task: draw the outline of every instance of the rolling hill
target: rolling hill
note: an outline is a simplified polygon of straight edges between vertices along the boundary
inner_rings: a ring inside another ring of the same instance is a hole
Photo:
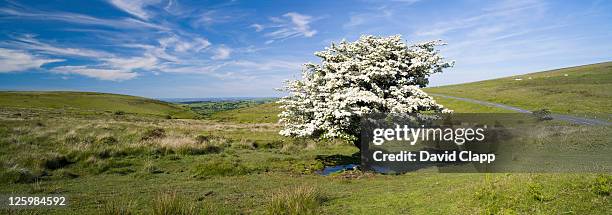
[[[509,105],[531,110],[547,108],[556,113],[578,114],[583,113],[609,113],[612,108],[612,62],[601,63],[546,71],[470,83],[428,88],[424,91],[432,93],[481,100]]]
[[[225,121],[243,123],[276,123],[279,119],[277,115],[280,113],[279,104],[275,103],[266,103],[257,105],[251,107],[241,108],[213,113],[210,118],[216,120],[221,121]]]
[[[170,116],[174,118],[194,118],[197,114],[181,106],[156,100],[140,97],[114,94],[87,92],[63,92],[57,91],[51,92],[29,91],[5,91],[0,93],[0,107],[7,108],[47,109],[56,110],[61,110],[80,113],[112,112],[134,114],[160,116]]]

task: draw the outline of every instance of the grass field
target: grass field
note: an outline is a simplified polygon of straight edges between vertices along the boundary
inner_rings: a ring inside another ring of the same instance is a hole
[[[277,123],[278,104],[272,103],[214,113],[205,119],[168,119],[159,116],[186,111],[182,107],[141,98],[106,94],[66,93],[55,93],[55,99],[45,93],[20,93],[6,92],[0,94],[0,194],[63,195],[68,196],[70,206],[65,208],[8,210],[1,209],[0,213],[89,214],[280,214],[498,214],[608,214],[611,210],[612,174],[531,174],[521,173],[493,174],[437,173],[426,170],[400,175],[387,175],[356,171],[349,171],[328,176],[317,175],[316,171],[326,166],[358,162],[357,149],[350,144],[339,141],[321,141],[286,138],[277,134],[280,128]],[[459,113],[498,113],[507,111],[456,100],[438,98],[438,102]],[[508,88],[484,84],[504,93],[493,96],[496,102],[517,100],[515,105],[520,106],[520,98],[536,100],[531,97],[518,97],[506,90],[517,88],[512,79],[495,80]],[[609,79],[593,81],[594,85],[609,84],[610,76],[594,70],[592,76]],[[585,100],[584,104],[610,106],[610,99],[603,102]],[[588,99],[611,98],[609,94],[599,92]],[[557,134],[552,132],[540,138],[555,140]],[[568,76],[550,76],[550,80],[578,75],[567,71]],[[447,88],[433,88],[428,90],[443,94]],[[554,90],[573,89],[550,84]],[[488,92],[482,95],[483,101],[492,97]],[[549,100],[546,107],[553,109],[555,103]],[[610,68],[600,65],[594,65],[587,68]],[[592,150],[608,146],[594,145]],[[128,114],[114,114],[118,109]],[[589,111],[604,111],[598,107]],[[449,94],[465,97],[469,95]]]
[[[48,92],[0,91],[0,107],[7,108],[40,109],[67,112],[77,112],[81,114],[99,114],[107,113],[148,115],[178,118],[192,118],[196,116],[195,113],[184,107],[156,100],[140,97],[103,93],[81,92]]]
[[[503,78],[470,83],[429,88],[424,89],[429,93],[434,93],[481,100],[505,104],[530,110],[549,109],[553,112],[570,114],[591,113],[611,113],[612,107],[610,100],[612,96],[612,62],[602,63],[520,75]]]

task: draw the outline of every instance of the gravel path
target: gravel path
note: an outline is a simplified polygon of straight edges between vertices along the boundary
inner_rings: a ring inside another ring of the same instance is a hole
[[[468,98],[464,98],[446,95],[438,94],[429,94],[429,95],[441,97],[454,99],[478,104],[510,110],[521,113],[531,113],[531,111],[524,109],[503,104],[484,101],[477,100]],[[554,119],[566,121],[578,124],[585,125],[612,125],[610,122],[596,119],[586,118],[568,115],[558,114],[551,114],[551,116]]]

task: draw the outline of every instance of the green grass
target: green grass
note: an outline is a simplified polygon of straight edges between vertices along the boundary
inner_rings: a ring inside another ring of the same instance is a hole
[[[602,63],[533,73],[470,83],[428,88],[424,89],[427,92],[481,100],[505,104],[531,110],[547,108],[553,112],[570,114],[591,113],[611,113],[612,107],[612,89],[612,62]]]
[[[276,123],[278,120],[278,113],[280,113],[279,104],[275,103],[266,103],[268,104],[259,105],[251,107],[232,110],[220,112],[212,114],[211,119],[228,122],[249,123]]]
[[[400,175],[384,175],[358,172],[337,174],[325,177],[312,173],[325,165],[330,165],[354,162],[353,155],[358,149],[347,143],[285,138],[277,135],[279,126],[272,123],[254,124],[254,118],[267,114],[271,118],[279,111],[274,105],[267,104],[256,107],[258,114],[250,114],[243,109],[232,110],[224,113],[231,118],[226,121],[208,120],[173,120],[145,117],[119,118],[102,115],[96,117],[72,115],[59,118],[39,110],[37,115],[14,115],[18,110],[4,110],[0,116],[0,160],[2,167],[0,193],[59,194],[70,197],[70,208],[36,209],[36,212],[52,214],[79,213],[114,213],[151,214],[177,213],[232,214],[245,213],[268,214],[275,213],[296,214],[313,213],[336,214],[390,213],[395,214],[417,213],[468,214],[481,213],[558,214],[565,213],[588,214],[605,214],[612,209],[609,195],[612,184],[612,178],[607,174],[440,174],[425,171]],[[469,104],[449,103],[450,107],[462,112],[491,111],[490,109]],[[219,150],[207,150],[212,146]]]
[[[354,163],[358,157],[356,147],[340,141],[321,141],[288,138],[278,135],[278,104],[271,103],[213,113],[209,118],[201,120],[185,119],[166,119],[160,115],[159,109],[141,105],[123,110],[128,114],[119,118],[113,114],[71,114],[68,110],[77,112],[104,111],[79,102],[73,103],[57,98],[49,100],[45,97],[9,96],[4,92],[0,98],[0,194],[64,195],[69,198],[70,207],[15,210],[0,209],[0,213],[82,214],[316,214],[608,214],[612,209],[610,198],[612,179],[611,174],[524,174],[518,173],[492,174],[433,173],[428,169],[400,175],[384,175],[357,171],[321,176],[313,173],[327,165]],[[598,150],[610,143],[608,139],[593,139],[592,144],[586,146],[573,144],[590,133],[577,129],[569,132],[577,132],[574,138],[567,139],[557,131],[544,132],[534,143],[538,147],[546,147],[551,142],[562,142],[563,147],[592,150]],[[437,98],[438,102],[459,113],[507,112],[499,109],[446,98]],[[96,95],[113,97],[95,101],[107,108],[132,104],[115,95]],[[62,98],[85,101],[92,99],[77,93],[76,97],[59,96]],[[30,102],[16,102],[25,98]]]
[[[81,92],[41,92],[9,91],[2,91],[0,94],[0,107],[9,108],[38,109],[46,109],[87,114],[112,113],[123,114],[136,114],[178,118],[192,118],[198,115],[182,106],[156,100],[140,97],[103,93]]]
[[[512,113],[513,111],[508,110],[500,108],[481,105],[459,100],[448,98],[433,96],[437,103],[442,105],[446,108],[450,109],[457,113]]]

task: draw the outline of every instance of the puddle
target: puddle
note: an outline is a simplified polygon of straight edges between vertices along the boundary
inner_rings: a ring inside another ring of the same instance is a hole
[[[322,170],[317,172],[317,174],[326,176],[331,174],[349,170],[355,170],[353,169],[357,167],[360,165],[354,164],[345,164],[347,165],[328,166],[326,167]]]

